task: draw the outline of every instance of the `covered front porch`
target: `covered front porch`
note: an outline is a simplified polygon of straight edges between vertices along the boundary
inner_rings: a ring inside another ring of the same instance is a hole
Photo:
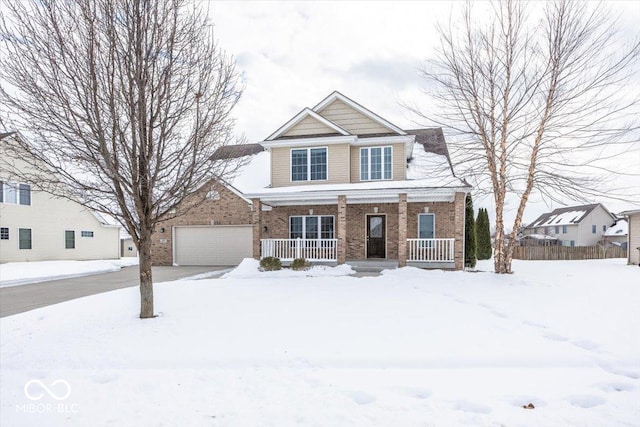
[[[464,206],[465,193],[458,192],[450,195],[430,196],[402,193],[379,195],[375,198],[344,194],[338,195],[334,198],[325,198],[318,203],[308,200],[275,200],[253,198],[253,211],[254,239],[253,254],[256,259],[267,257],[277,257],[286,264],[297,258],[303,258],[311,262],[341,264],[350,261],[382,261],[393,262],[400,266],[410,265],[427,268],[462,269],[463,263]]]
[[[289,239],[278,239],[269,238],[260,240],[260,258],[269,257],[275,257],[283,261],[289,262],[300,257],[313,262],[338,262],[338,239],[307,239],[303,238]],[[406,258],[405,265],[423,263],[441,264],[454,263],[455,259],[455,238],[438,238],[426,239],[415,238],[406,240]],[[387,259],[372,257],[369,260],[382,259]]]

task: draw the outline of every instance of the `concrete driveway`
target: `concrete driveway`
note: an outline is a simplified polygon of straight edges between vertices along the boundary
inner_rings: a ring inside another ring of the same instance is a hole
[[[0,288],[0,317],[3,317],[70,300],[91,295],[139,285],[138,278],[139,271],[137,266],[123,268],[119,271],[31,284]],[[182,266],[178,267],[164,266],[152,267],[153,279],[155,283],[175,280],[203,273],[227,269],[230,267],[220,267]]]

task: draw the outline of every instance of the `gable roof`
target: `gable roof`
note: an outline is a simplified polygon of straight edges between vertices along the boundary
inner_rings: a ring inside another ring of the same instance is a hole
[[[604,236],[610,237],[619,236],[626,236],[628,233],[628,222],[624,219],[619,219],[616,224],[610,227],[605,231]]]
[[[266,141],[273,140],[281,136],[305,118],[307,117],[311,117],[328,128],[334,130],[337,134],[346,135],[350,135],[350,133],[336,124],[328,120],[309,108],[305,108],[268,137],[267,136]]]
[[[556,209],[551,212],[543,214],[530,224],[526,228],[545,226],[568,225],[578,224],[596,208],[600,206],[615,220],[612,214],[600,204],[596,203],[597,204],[592,204],[559,208]]]
[[[350,107],[364,115],[383,126],[400,135],[407,135],[406,132],[397,126],[386,120],[349,98],[337,91],[335,91],[328,96],[315,106],[314,105],[313,111],[318,112],[337,99],[350,106]]]
[[[445,156],[452,171],[453,169],[450,157],[442,129],[443,128],[431,128],[407,130],[407,134],[416,136],[415,143],[418,143],[422,145],[425,152]]]

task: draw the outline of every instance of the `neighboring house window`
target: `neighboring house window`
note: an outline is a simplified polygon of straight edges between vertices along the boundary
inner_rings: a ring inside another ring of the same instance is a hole
[[[565,234],[567,233],[567,227],[568,226],[564,225],[562,227],[562,233]]]
[[[6,182],[0,181],[0,202],[11,204],[30,205],[31,203],[31,187],[26,184],[21,184],[14,182]]]
[[[575,241],[573,240],[570,241],[570,246],[573,247],[575,247]]]
[[[94,236],[94,232],[92,231],[81,231],[81,237],[86,237],[93,238]]]
[[[392,178],[392,146],[387,146],[385,147],[369,147],[360,149],[360,181],[375,180],[388,180]]]
[[[435,238],[435,214],[418,214],[418,238],[425,239],[431,239]]]
[[[295,149],[291,150],[291,181],[302,181],[327,180],[327,148],[310,148],[308,149]]]
[[[596,232],[596,225],[592,225],[592,233],[595,234]]]
[[[68,249],[74,249],[75,247],[75,231],[71,230],[66,230],[65,233],[65,248]]]
[[[32,234],[31,229],[20,228],[19,231],[19,249],[32,249]]]
[[[559,226],[555,226],[555,234],[559,234]]]
[[[605,225],[602,226],[602,231],[605,232],[606,232],[607,228],[607,226]]]
[[[9,240],[9,228],[7,227],[1,227],[0,230],[0,240]]]
[[[310,239],[330,239],[334,238],[334,216],[290,216],[290,238],[293,239],[301,238]]]

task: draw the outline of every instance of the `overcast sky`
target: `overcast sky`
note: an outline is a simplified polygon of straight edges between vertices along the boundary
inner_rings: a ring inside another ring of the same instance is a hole
[[[424,84],[417,71],[437,46],[436,24],[445,22],[459,10],[463,3],[446,1],[411,2],[212,2],[208,4],[220,46],[235,56],[245,87],[243,96],[236,110],[237,132],[246,136],[248,142],[260,142],[305,107],[312,107],[335,89],[339,91],[402,128],[416,127],[415,119],[399,103],[416,103],[423,108],[432,108],[423,93]],[[640,20],[640,1],[606,2],[606,6],[621,15],[620,26],[624,34],[637,34]],[[535,199],[524,215],[528,223],[550,208],[543,202]],[[640,173],[640,151],[621,160],[621,167]],[[609,209],[616,212],[634,207],[627,202],[602,201]],[[493,210],[490,200],[476,198],[476,204]],[[488,3],[476,3],[476,11],[481,14],[488,8]],[[640,195],[640,178],[632,181]],[[513,214],[509,212],[505,215],[511,220]]]

